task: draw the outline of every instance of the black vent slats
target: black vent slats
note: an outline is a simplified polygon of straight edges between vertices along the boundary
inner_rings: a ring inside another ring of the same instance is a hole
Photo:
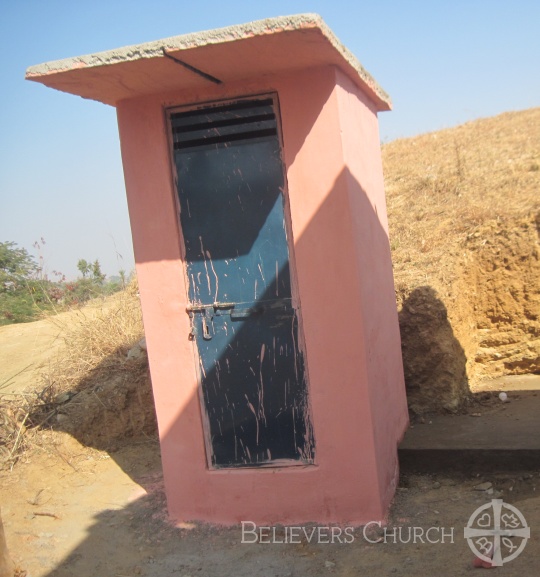
[[[260,100],[246,100],[217,106],[209,110],[208,108],[191,110],[184,112],[176,112],[171,115],[171,121],[174,145],[175,150],[182,149],[225,145],[229,143],[277,135],[277,123],[273,107],[273,99],[262,99]]]

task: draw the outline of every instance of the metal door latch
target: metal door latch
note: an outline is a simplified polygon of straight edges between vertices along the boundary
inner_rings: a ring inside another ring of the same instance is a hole
[[[186,310],[189,314],[191,325],[190,331],[188,336],[189,340],[194,340],[197,334],[197,330],[195,324],[196,313],[202,313],[201,317],[202,327],[202,335],[204,340],[212,340],[212,331],[211,333],[212,322],[214,315],[214,305],[191,305],[186,308]]]
[[[208,340],[212,340],[211,328],[213,325],[212,321],[214,316],[214,312],[212,308],[208,307],[205,307],[202,317],[202,333],[203,339]]]

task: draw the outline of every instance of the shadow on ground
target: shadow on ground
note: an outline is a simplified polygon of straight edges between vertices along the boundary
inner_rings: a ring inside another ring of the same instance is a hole
[[[43,577],[94,577],[98,575],[117,577],[137,576],[150,577],[195,576],[216,577],[225,575],[279,577],[334,575],[349,577],[362,573],[390,577],[394,575],[412,576],[436,574],[442,577],[463,574],[472,568],[473,556],[463,536],[463,528],[476,508],[490,501],[491,496],[473,489],[478,483],[489,480],[506,501],[517,504],[532,528],[540,522],[540,501],[534,489],[540,481],[537,473],[520,477],[495,475],[478,477],[469,474],[409,475],[403,479],[393,505],[389,520],[390,536],[396,527],[403,527],[402,538],[384,538],[384,532],[375,525],[365,532],[361,527],[349,532],[354,539],[331,540],[331,527],[321,543],[309,542],[304,536],[293,543],[285,543],[285,528],[277,527],[275,537],[276,543],[242,543],[241,529],[211,528],[203,525],[181,528],[172,527],[166,520],[164,496],[159,471],[150,472],[138,464],[151,449],[126,446],[120,449],[115,457],[124,470],[129,470],[146,493],[123,508],[104,510],[96,514],[84,540]],[[539,546],[538,541],[531,540],[522,556],[503,569],[505,575],[514,577],[532,573]],[[411,527],[433,528],[431,535],[435,542],[418,539],[414,542],[407,535]],[[252,540],[252,534],[245,534],[246,540]],[[448,536],[441,540],[442,530]],[[61,534],[61,529],[56,529],[55,535]]]

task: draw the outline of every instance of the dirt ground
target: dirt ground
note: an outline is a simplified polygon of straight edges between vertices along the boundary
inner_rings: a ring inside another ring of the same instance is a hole
[[[365,534],[360,527],[346,536],[352,543],[308,543],[304,536],[296,543],[243,543],[240,528],[211,528],[201,525],[174,527],[167,519],[158,444],[152,441],[131,441],[112,454],[84,447],[65,433],[49,433],[45,449],[36,451],[10,473],[2,473],[0,499],[9,548],[17,564],[31,577],[50,577],[199,576],[214,577],[226,575],[253,576],[355,575],[456,576],[484,569],[472,569],[473,555],[463,535],[463,530],[473,512],[496,496],[519,508],[531,529],[531,538],[522,554],[508,564],[493,570],[508,576],[536,575],[540,544],[536,528],[540,526],[540,477],[537,471],[494,475],[403,475],[391,512],[387,531],[402,526],[401,540],[388,533],[385,544],[383,532],[373,525]],[[410,527],[433,528],[429,542],[410,543],[408,533]],[[492,495],[474,488],[484,481],[491,482],[495,491]],[[282,527],[277,534],[277,540],[285,540]]]
[[[75,309],[31,323],[13,324],[0,327],[0,394],[10,397],[29,389],[33,390],[39,387],[40,383],[39,378],[40,371],[64,345],[62,335],[66,327],[82,318],[88,318],[100,313],[113,301],[97,299],[88,304],[82,309]]]
[[[42,320],[31,323],[0,326],[0,393],[11,396],[20,393],[29,387],[33,388],[37,386],[35,380],[38,374],[36,370],[45,363],[62,345],[61,341],[58,337],[58,330],[52,323],[46,320]]]
[[[241,528],[214,528],[199,524],[176,527],[167,518],[158,442],[148,437],[126,440],[108,452],[85,446],[68,433],[53,430],[40,433],[33,446],[12,469],[0,472],[0,502],[9,550],[16,563],[27,577],[146,577],[191,576],[212,577],[226,575],[283,577],[287,576],[352,575],[453,576],[484,570],[472,568],[474,556],[463,536],[464,527],[475,510],[495,498],[502,499],[520,509],[531,529],[531,537],[523,553],[517,559],[493,570],[506,576],[536,575],[540,546],[537,530],[540,524],[540,471],[528,469],[525,462],[521,472],[506,474],[449,471],[438,475],[422,475],[404,472],[388,520],[386,542],[383,531],[373,524],[366,533],[362,527],[341,534],[334,528],[334,542],[309,542],[305,534],[293,539],[297,543],[242,543]],[[38,381],[35,369],[48,358],[51,346],[58,341],[58,333],[43,327],[40,322],[0,329],[0,350],[4,355],[0,369],[0,383],[11,381],[20,364],[23,369],[27,359],[33,361],[13,391],[19,391]],[[277,528],[276,540],[282,542],[290,529]],[[493,483],[489,492],[474,489],[482,482]],[[331,541],[332,530],[323,530],[321,541]],[[416,543],[408,534],[417,527]],[[426,531],[431,528],[431,542],[426,541]],[[400,536],[389,531],[402,527]]]

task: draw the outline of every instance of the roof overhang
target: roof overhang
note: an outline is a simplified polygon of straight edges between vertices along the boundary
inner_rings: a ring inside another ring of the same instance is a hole
[[[59,90],[115,106],[120,100],[182,89],[200,89],[212,83],[223,83],[254,79],[273,74],[278,74],[331,65],[339,67],[368,95],[379,111],[391,109],[391,100],[350,51],[342,45],[320,16],[315,13],[274,18],[202,32],[183,35],[98,53],[45,63],[28,68],[26,78]]]

